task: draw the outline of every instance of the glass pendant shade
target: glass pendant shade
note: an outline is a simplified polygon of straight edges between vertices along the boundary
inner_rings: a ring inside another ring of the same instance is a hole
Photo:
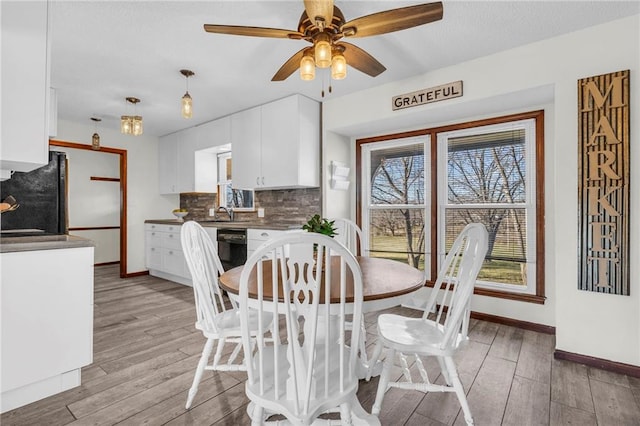
[[[331,66],[331,47],[330,40],[329,36],[325,33],[320,33],[317,38],[315,42],[315,63],[317,67],[322,68],[326,68]]]
[[[188,92],[186,92],[184,96],[182,98],[181,105],[181,109],[182,117],[185,118],[192,118],[193,111],[192,108],[192,99]]]
[[[135,136],[139,136],[143,134],[143,124],[142,117],[140,116],[133,116],[132,119],[132,129],[131,133]]]
[[[315,77],[315,65],[313,57],[307,53],[302,58],[300,64],[300,76],[302,80],[307,81],[313,80]]]
[[[132,126],[131,117],[129,116],[121,116],[121,133],[126,134],[131,134],[132,132]]]
[[[340,80],[345,78],[347,73],[347,66],[345,57],[340,53],[338,53],[333,55],[331,67],[331,73],[332,79],[336,80]]]
[[[100,137],[98,133],[97,132],[92,135],[92,149],[95,150],[99,150],[100,148]]]

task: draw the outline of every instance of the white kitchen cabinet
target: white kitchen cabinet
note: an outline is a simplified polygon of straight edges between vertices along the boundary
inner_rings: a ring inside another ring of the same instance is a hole
[[[145,226],[145,265],[151,275],[190,286],[192,285],[191,276],[189,272],[181,245],[180,235],[181,225],[178,224],[174,225],[147,223]],[[204,228],[214,242],[216,241],[216,228],[208,227]]]
[[[250,189],[259,187],[261,174],[261,107],[259,106],[231,115],[231,124],[232,158],[233,163],[232,182],[234,188]]]
[[[320,107],[319,103],[300,95],[295,95],[232,115],[231,135],[232,143],[232,155],[234,166],[232,182],[235,188],[254,189],[258,190],[262,189],[312,187],[319,187]]]
[[[158,170],[159,194],[174,194],[178,193],[178,164],[177,160],[178,146],[178,136],[176,132],[159,138],[158,149]]]
[[[217,163],[214,147],[231,143],[231,120],[229,116],[212,121],[161,137],[159,141],[159,153],[158,157],[159,171],[159,194],[177,194],[185,192],[216,192]]]
[[[91,364],[93,356],[93,342],[94,248],[90,246],[81,247],[8,252],[0,254],[1,272],[1,357],[1,404],[4,412],[80,385],[82,367]]]
[[[1,26],[1,60],[2,64],[1,83],[1,102],[3,106],[1,114],[1,128],[0,148],[2,155],[0,166],[4,176],[11,170],[27,172],[42,166],[48,163],[48,148],[50,101],[50,68],[49,3],[45,1],[1,1],[0,6]]]
[[[195,152],[198,144],[196,127],[193,127],[177,132],[177,144],[178,148],[177,159],[177,183],[178,193],[195,192]]]
[[[255,252],[258,247],[267,241],[276,237],[283,235],[286,231],[281,230],[261,229],[247,229],[247,259]]]

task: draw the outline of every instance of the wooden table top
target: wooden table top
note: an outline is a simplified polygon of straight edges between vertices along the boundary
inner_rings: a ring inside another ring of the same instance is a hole
[[[363,275],[363,290],[364,302],[397,297],[411,293],[424,286],[424,272],[400,262],[387,259],[367,257],[356,257]],[[225,272],[220,278],[220,287],[228,292],[236,295],[239,294],[240,277],[244,266],[239,266]],[[331,303],[339,303],[339,261],[339,257],[332,257],[332,278]],[[264,299],[270,300],[272,296],[271,273],[271,261],[265,261],[263,267],[263,283]],[[249,296],[254,298],[257,296],[256,271],[254,267],[249,282]],[[353,302],[353,293],[347,290],[347,302]],[[279,300],[283,300],[282,295],[282,286],[279,285]],[[320,294],[324,294],[322,288]]]

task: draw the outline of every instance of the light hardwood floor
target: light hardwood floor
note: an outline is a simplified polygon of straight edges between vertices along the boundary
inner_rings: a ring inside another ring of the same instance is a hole
[[[245,411],[248,401],[244,394],[244,373],[220,373],[206,372],[191,410],[184,410],[187,394],[204,342],[202,335],[194,329],[193,293],[191,288],[148,276],[122,280],[117,277],[117,266],[96,267],[95,281],[94,363],[83,369],[81,386],[3,414],[0,419],[1,425],[163,425],[247,425],[251,423]],[[640,425],[640,379],[612,373],[553,358],[554,336],[481,321],[472,321],[469,344],[457,355],[457,363],[476,425]],[[455,395],[434,393],[428,394],[391,389],[385,397],[381,418],[382,425],[462,425],[464,421]],[[378,378],[360,382],[359,397],[365,409],[371,410]],[[375,341],[375,314],[367,314],[365,319],[370,344]],[[395,311],[411,316],[415,311],[395,307]],[[42,348],[42,356],[46,356],[46,348]],[[393,374],[401,376],[398,368]]]

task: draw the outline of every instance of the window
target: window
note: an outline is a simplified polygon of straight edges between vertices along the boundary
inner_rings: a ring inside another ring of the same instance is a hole
[[[425,219],[427,211],[427,187],[428,179],[425,179],[425,169],[428,158],[424,150],[428,143],[428,137],[407,140],[391,141],[368,144],[363,151],[366,157],[364,174],[368,177],[364,181],[365,207],[362,215],[371,256],[404,261],[420,269],[430,271],[430,259],[425,256],[425,243],[430,240],[430,230]]]
[[[456,237],[467,224],[473,222],[483,223],[487,229],[489,237],[488,251],[476,285],[487,288],[534,294],[535,290],[535,166],[535,121],[531,119],[438,133],[438,179],[439,233],[440,256],[444,257]]]
[[[476,286],[476,293],[544,304],[544,257],[543,220],[544,216],[543,177],[543,111],[498,118],[366,139],[357,141],[356,153],[361,173],[358,181],[361,197],[358,201],[359,222],[369,240],[371,255],[403,260],[425,271],[426,280],[435,279],[439,265],[456,237],[467,223],[479,222],[485,225],[489,234],[489,249]]]
[[[232,189],[232,169],[231,152],[218,153],[218,205],[226,207],[228,209],[232,208],[237,211],[254,211],[254,190]]]

